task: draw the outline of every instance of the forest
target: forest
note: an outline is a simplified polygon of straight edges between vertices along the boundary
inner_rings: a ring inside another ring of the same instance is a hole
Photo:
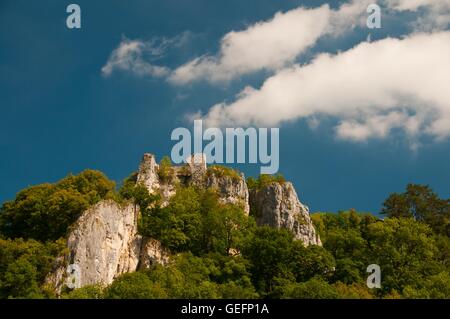
[[[239,206],[220,204],[215,191],[191,186],[179,188],[166,207],[158,206],[158,196],[152,195],[131,176],[118,186],[99,171],[86,170],[76,175],[70,175],[55,183],[48,183],[29,187],[18,192],[14,199],[3,203],[0,209],[0,298],[121,298],[324,298],[328,299],[417,298],[450,298],[450,200],[440,198],[429,186],[411,184],[401,193],[393,193],[382,203],[382,210],[373,214],[347,210],[336,213],[318,212],[310,215],[324,245],[303,247],[288,230],[256,225],[252,212],[248,217]],[[167,266],[155,265],[149,269],[123,274],[108,286],[95,285],[74,289],[64,288],[60,296],[44,281],[57,257],[65,253],[67,235],[73,224],[86,209],[103,199],[112,199],[119,202],[134,202],[142,208],[138,224],[140,234],[157,239],[171,251],[173,257]],[[368,274],[366,269],[369,264],[379,264],[381,269],[381,289],[368,289],[366,282]],[[280,183],[284,180],[281,176],[271,177],[263,176],[248,179],[249,188],[266,183]]]

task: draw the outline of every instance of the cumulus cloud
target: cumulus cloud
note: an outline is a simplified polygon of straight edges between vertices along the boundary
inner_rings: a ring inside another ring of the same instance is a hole
[[[115,70],[129,71],[135,74],[145,76],[143,75],[158,77],[164,77],[169,73],[169,69],[163,66],[153,65],[145,60],[144,55],[157,56],[162,55],[164,47],[162,46],[154,47],[152,43],[148,43],[138,40],[131,40],[124,38],[116,49],[111,54],[106,64],[102,68],[102,74],[105,76],[110,76]]]
[[[261,70],[277,70],[292,62],[300,55],[315,44],[319,38],[327,34],[339,34],[362,23],[361,17],[365,14],[369,0],[356,0],[344,4],[337,10],[332,10],[327,4],[316,8],[305,8],[301,7],[285,12],[277,12],[272,19],[256,23],[241,31],[232,31],[225,35],[221,41],[220,52],[215,56],[207,55],[199,57],[177,68],[169,77],[170,82],[181,85],[200,79],[205,79],[213,83],[217,82],[228,81],[237,76]]]
[[[364,42],[349,50],[335,55],[327,54],[320,54],[307,65],[287,67],[268,78],[259,89],[248,87],[243,90],[232,103],[221,103],[212,107],[204,117],[209,126],[240,125],[275,126],[283,122],[301,119],[313,119],[316,127],[318,118],[329,117],[337,119],[338,123],[335,129],[338,138],[356,141],[386,137],[395,129],[402,130],[411,137],[428,134],[437,138],[447,138],[450,134],[450,91],[448,87],[450,80],[450,30],[444,32],[413,34],[403,39],[388,38],[373,42]]]
[[[155,40],[146,41],[124,39],[112,53],[107,63],[102,69],[102,73],[107,76],[117,70],[132,72],[138,75],[167,78],[171,84],[182,85],[199,80],[204,80],[214,83],[219,83],[229,81],[239,76],[262,70],[266,70],[275,72],[293,63],[304,52],[315,45],[319,39],[325,36],[338,36],[358,26],[365,26],[367,15],[366,9],[374,0],[349,0],[333,11],[328,4],[313,8],[300,7],[284,12],[278,12],[270,20],[257,22],[243,30],[229,32],[221,40],[219,52],[215,55],[204,55],[191,60],[172,71],[168,67],[155,65],[154,58],[163,54],[168,47],[178,47],[190,39],[191,34],[187,31],[172,39],[163,38],[158,45]],[[444,30],[450,23],[450,0],[384,0],[380,3],[389,10],[383,13],[403,11],[421,11],[413,25],[417,31]]]

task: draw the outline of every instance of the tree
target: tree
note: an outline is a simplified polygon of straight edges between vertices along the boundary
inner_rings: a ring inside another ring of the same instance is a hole
[[[113,194],[115,186],[115,183],[107,179],[101,172],[90,170],[86,170],[78,175],[70,175],[54,184],[43,184],[27,188],[19,192],[14,200],[5,202],[0,209],[0,232],[10,238],[31,238],[42,241],[55,240],[66,235],[67,229],[88,207]]]
[[[280,298],[284,298],[305,299],[337,299],[339,296],[336,288],[331,285],[322,279],[316,277],[304,282],[299,283],[285,282],[278,287],[277,288],[277,293]]]
[[[61,298],[64,299],[103,299],[104,297],[104,288],[99,284],[95,285],[91,285],[85,286],[81,288],[75,289],[69,292],[62,295]]]
[[[382,291],[387,292],[394,290],[401,292],[403,288],[409,285],[414,286],[418,284],[433,272],[437,271],[441,268],[437,259],[437,247],[430,228],[426,225],[415,221],[411,218],[388,218],[383,221],[380,221],[369,226],[368,239],[370,247],[370,263],[372,263],[380,265],[382,274]]]
[[[335,270],[336,263],[332,254],[323,248],[315,245],[304,247],[301,242],[296,241],[292,243],[289,268],[291,268],[297,282],[301,282],[306,281],[314,277],[321,278],[328,281],[332,278]]]
[[[202,220],[203,226],[202,246],[204,252],[220,252],[223,254],[229,254],[232,248],[235,249],[240,249],[244,239],[249,233],[254,225],[253,220],[244,214],[244,212],[241,208],[234,205],[220,205],[216,204],[213,208],[204,211]]]
[[[128,273],[124,274],[114,281],[107,289],[105,293],[105,298],[110,299],[152,299],[167,298],[167,295],[164,289],[158,284],[154,284],[145,273],[141,272],[136,272],[132,273]]]
[[[251,264],[250,269],[254,286],[263,293],[269,293],[273,290],[275,277],[288,277],[291,271],[289,265],[292,260],[293,237],[292,233],[284,229],[277,229],[265,226],[255,228],[255,232],[247,238],[242,250],[243,257],[249,260]]]
[[[33,240],[26,241],[22,239],[10,240],[4,240],[0,239],[0,298],[39,298],[44,296],[41,287],[47,274],[50,272],[54,259],[62,252],[64,245],[64,241],[59,241],[55,243],[48,243],[44,244]]]
[[[406,192],[400,194],[394,193],[389,196],[383,204],[382,213],[390,217],[412,217],[416,220],[425,222],[434,230],[438,233],[450,236],[450,199],[441,199],[429,186],[413,184],[409,184],[407,187]]]

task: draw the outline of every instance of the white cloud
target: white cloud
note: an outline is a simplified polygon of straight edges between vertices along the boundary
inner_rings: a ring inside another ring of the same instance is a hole
[[[368,0],[356,0],[343,5],[337,10],[333,10],[327,5],[309,9],[301,7],[283,13],[279,12],[270,20],[256,23],[244,30],[230,32],[222,38],[220,52],[215,56],[207,55],[199,57],[181,66],[174,71],[169,78],[170,82],[181,85],[200,79],[205,79],[213,83],[217,82],[228,81],[237,76],[261,70],[277,70],[293,62],[297,57],[315,44],[320,37],[327,34],[339,34],[362,23],[361,17],[366,13],[367,5],[372,1]]]
[[[127,71],[140,75],[159,77],[167,77],[172,84],[182,85],[199,80],[206,80],[212,83],[217,83],[229,81],[239,76],[262,70],[277,71],[293,63],[304,52],[315,45],[319,39],[325,36],[338,36],[358,26],[364,26],[366,22],[368,5],[374,2],[373,0],[351,0],[344,3],[336,10],[331,9],[327,4],[313,8],[300,7],[286,12],[278,12],[270,20],[258,22],[240,31],[231,31],[222,38],[219,53],[215,55],[204,55],[191,60],[172,71],[167,67],[155,65],[153,58],[163,54],[168,47],[178,47],[190,39],[191,34],[187,31],[172,39],[163,38],[157,46],[154,40],[148,42],[124,39],[119,46],[111,55],[109,60],[102,70],[104,75],[109,75],[115,70]],[[389,11],[382,10],[383,15],[403,11],[419,12],[413,28],[420,31],[443,30],[450,24],[450,0],[382,0],[382,4]]]
[[[411,11],[416,12],[422,9],[423,13],[418,16],[417,20],[413,23],[413,27],[418,30],[424,31],[439,30],[445,30],[450,24],[450,0],[385,0],[385,4],[391,9],[398,11]]]
[[[337,136],[342,139],[361,141],[371,138],[383,138],[389,135],[393,129],[401,129],[411,137],[428,134],[437,138],[447,138],[450,134],[450,91],[447,86],[450,81],[450,31],[427,34],[415,34],[403,39],[389,38],[373,42],[364,42],[349,50],[335,55],[321,54],[307,65],[285,68],[266,80],[260,89],[247,87],[237,96],[235,101],[229,104],[223,103],[213,106],[205,116],[206,123],[211,126],[242,125],[275,126],[283,122],[301,119],[319,119],[324,116],[338,119],[339,123],[335,128]]]
[[[144,55],[157,56],[163,54],[166,43],[164,43],[158,46],[153,46],[153,43],[148,43],[138,40],[123,39],[119,46],[111,54],[106,64],[102,68],[102,74],[109,77],[115,70],[128,71],[138,75],[145,76],[163,77],[169,75],[169,69],[163,66],[153,65],[145,60]]]
[[[390,7],[396,10],[403,11],[407,10],[414,11],[422,7],[438,7],[450,4],[450,0],[385,0],[386,4]]]

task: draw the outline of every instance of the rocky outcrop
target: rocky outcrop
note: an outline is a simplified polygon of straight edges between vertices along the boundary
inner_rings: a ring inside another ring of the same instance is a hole
[[[206,177],[205,187],[210,188],[216,189],[219,196],[220,201],[225,204],[233,204],[242,207],[245,213],[248,215],[250,211],[249,200],[249,193],[247,185],[245,178],[242,173],[239,178],[228,176],[224,176],[218,177],[214,174],[210,174],[210,175]]]
[[[291,182],[274,182],[259,189],[254,189],[250,191],[250,204],[251,208],[254,213],[258,225],[268,225],[273,227],[290,229],[293,232],[295,239],[300,240],[306,245],[321,245],[320,238],[316,232],[309,215],[309,209],[299,201],[297,194]]]
[[[99,283],[108,284],[120,275],[124,273],[136,270],[139,261],[139,257],[142,238],[137,233],[137,224],[138,210],[134,205],[130,204],[123,207],[111,200],[107,200],[99,203],[88,210],[81,216],[68,238],[68,246],[70,253],[69,264],[78,268],[79,272],[75,287],[80,287]]]
[[[141,249],[139,261],[139,265],[138,269],[145,269],[157,264],[166,265],[169,263],[170,257],[170,251],[164,247],[162,245],[160,241],[153,239],[144,239]]]
[[[72,229],[67,240],[68,254],[65,258],[58,258],[56,269],[48,276],[46,281],[52,285],[58,293],[65,284],[72,289],[94,284],[110,285],[114,279],[124,273],[136,271],[138,266],[142,268],[157,263],[167,264],[169,260],[169,251],[163,248],[157,240],[141,238],[137,230],[138,207],[132,204],[125,204],[121,205],[111,200],[103,200],[83,213]]]
[[[172,174],[172,176],[170,176],[170,180],[162,180],[158,174],[159,166],[156,162],[155,156],[149,153],[145,153],[139,167],[137,178],[137,183],[145,186],[150,194],[159,194],[161,197],[161,206],[166,206],[170,198],[176,193],[175,186],[179,182],[176,178],[176,174]]]
[[[143,157],[139,167],[137,179],[137,183],[143,185],[147,188],[150,193],[154,193],[160,189],[160,183],[158,174],[158,170],[159,166],[156,162],[154,154],[146,153]]]
[[[249,204],[249,196],[244,174],[233,176],[223,175],[225,176],[218,176],[208,171],[206,164],[206,157],[202,154],[195,154],[187,158],[185,165],[177,166],[172,167],[170,177],[163,181],[158,174],[159,166],[156,162],[154,154],[145,153],[143,158],[139,167],[137,183],[142,184],[148,189],[149,193],[161,195],[161,205],[164,206],[168,204],[169,200],[176,192],[176,185],[194,185],[198,187],[213,188],[218,191],[219,199],[222,203],[240,205],[247,215],[250,211]]]
[[[47,283],[52,284],[58,293],[64,285],[75,288],[93,284],[109,285],[121,274],[147,268],[157,264],[167,265],[171,253],[155,239],[143,238],[138,233],[138,226],[139,207],[133,204],[119,204],[112,200],[104,200],[85,211],[72,228],[67,241],[68,255],[55,261],[55,268],[47,277]],[[169,178],[162,180],[158,174],[159,167],[153,154],[145,154],[139,168],[137,179],[137,183],[144,185],[150,193],[158,193],[162,195],[163,203],[167,203],[176,190],[177,185],[195,185],[199,187],[212,188],[216,190],[221,202],[241,206],[246,214],[252,211],[256,218],[257,224],[289,229],[293,232],[295,239],[300,240],[306,245],[321,245],[321,241],[312,224],[307,207],[300,202],[292,184],[288,182],[274,182],[261,188],[249,191],[244,175],[223,167],[207,168],[204,157],[191,157],[185,165],[171,167]],[[240,254],[236,251],[229,254]]]

